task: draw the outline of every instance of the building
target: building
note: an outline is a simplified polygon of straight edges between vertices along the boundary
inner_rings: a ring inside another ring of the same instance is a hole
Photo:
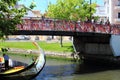
[[[32,12],[35,16],[36,14],[36,17],[42,17],[42,15],[39,10],[32,10]]]
[[[105,8],[104,7],[104,6],[97,5],[96,8],[96,13],[93,14],[93,16],[95,16],[99,17],[98,23],[99,22],[101,21],[104,22],[107,20],[107,13]]]
[[[104,0],[104,5],[106,10],[107,16],[108,17],[111,24],[120,24],[120,0]]]
[[[92,16],[99,16],[100,17],[100,21],[101,19],[104,23],[107,19],[108,20],[110,21],[110,24],[120,24],[120,0],[104,0],[104,6],[101,6],[97,5],[96,8],[96,13]]]

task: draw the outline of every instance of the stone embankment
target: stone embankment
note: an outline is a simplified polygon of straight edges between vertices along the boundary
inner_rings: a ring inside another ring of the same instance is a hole
[[[48,51],[44,51],[45,53],[45,55],[54,56],[68,58],[72,58],[71,53],[69,52],[56,52]],[[28,55],[32,53],[35,54],[39,53],[39,50],[29,50],[31,49],[28,50],[15,48],[11,48],[7,51],[15,53],[17,53],[15,54],[19,53],[23,54],[22,53],[24,54],[28,54]]]

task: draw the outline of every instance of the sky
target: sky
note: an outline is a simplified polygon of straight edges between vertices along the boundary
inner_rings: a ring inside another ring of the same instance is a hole
[[[25,4],[27,6],[31,4],[31,2],[33,2],[34,1],[36,5],[36,7],[32,10],[38,10],[42,13],[44,13],[47,8],[49,2],[54,3],[52,4],[56,3],[56,0],[22,0],[18,3],[23,4]],[[96,3],[102,6],[104,4],[103,0],[91,0],[93,2],[98,2]],[[88,0],[88,1],[89,1],[89,0]]]

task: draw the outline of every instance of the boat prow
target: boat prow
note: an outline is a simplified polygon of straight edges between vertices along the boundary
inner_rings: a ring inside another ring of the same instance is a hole
[[[0,72],[0,80],[19,80],[17,79],[22,80],[29,80],[34,78],[41,72],[44,67],[46,62],[46,58],[44,54],[44,52],[41,48],[40,51],[40,53],[37,59],[31,63],[31,64],[27,66],[22,66],[27,64],[25,63],[22,64],[24,65],[15,66],[9,69],[2,72]],[[12,62],[16,64],[17,62],[18,61],[14,61]]]

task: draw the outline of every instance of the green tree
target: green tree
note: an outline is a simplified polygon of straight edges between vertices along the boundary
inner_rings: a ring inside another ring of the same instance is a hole
[[[66,20],[70,20],[77,21],[79,19],[83,21],[87,18],[85,17],[90,18],[91,16],[95,11],[96,3],[92,3],[90,6],[90,2],[83,0],[57,0],[56,4],[52,4],[50,3],[48,7],[47,13],[47,17],[53,18]],[[62,35],[60,40],[61,48],[62,46]]]
[[[31,3],[30,8],[28,8],[23,5],[23,6],[18,8],[17,3],[19,3],[17,2],[21,0],[19,0],[0,0],[0,39],[3,38],[5,38],[3,37],[11,34],[16,30],[16,25],[21,23],[22,22],[21,18],[25,15],[27,10],[29,9],[33,9],[35,6],[35,4],[33,3]]]
[[[94,12],[95,14],[95,11],[96,3],[92,3],[90,6],[90,3],[88,1],[82,0],[57,0],[56,4],[52,4],[50,3],[48,7],[47,14],[48,17],[53,18],[62,19],[71,20],[75,20],[75,21],[79,19],[80,17],[81,20],[85,20],[85,16],[86,17],[90,18],[90,14],[91,16]]]

